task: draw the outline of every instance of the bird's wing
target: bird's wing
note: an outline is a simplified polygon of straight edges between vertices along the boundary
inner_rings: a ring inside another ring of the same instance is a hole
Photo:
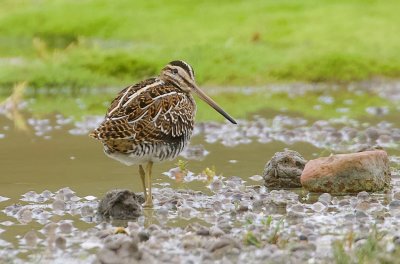
[[[184,135],[190,133],[193,127],[194,117],[196,109],[193,98],[190,94],[184,92],[177,88],[158,79],[154,78],[126,88],[114,99],[107,112],[106,117],[102,124],[93,132],[95,138],[102,140],[119,139],[130,139],[137,142],[156,142],[174,139]]]

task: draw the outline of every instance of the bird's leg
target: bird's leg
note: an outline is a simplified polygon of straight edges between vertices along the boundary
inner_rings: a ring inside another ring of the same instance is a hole
[[[144,199],[146,202],[147,198],[147,191],[145,181],[145,177],[146,175],[144,170],[142,166],[143,165],[139,165],[139,173],[141,178],[143,189],[144,195]]]
[[[152,174],[152,168],[153,162],[151,161],[149,161],[146,167],[147,177],[147,182],[148,190],[147,197],[143,206],[146,207],[151,207],[153,206],[152,195]]]

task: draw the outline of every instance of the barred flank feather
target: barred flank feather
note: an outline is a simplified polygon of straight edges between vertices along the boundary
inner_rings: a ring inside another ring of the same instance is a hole
[[[118,95],[112,102],[102,123],[93,131],[89,135],[103,143],[106,154],[111,155],[118,153],[131,157],[133,164],[135,159],[142,161],[142,158],[146,157],[150,160],[161,161],[175,158],[183,149],[188,142],[192,133],[194,124],[194,119],[196,111],[196,104],[191,94],[181,89],[172,83],[160,78],[150,78],[139,83],[125,88]],[[185,63],[181,65],[190,77],[194,77],[193,69]]]

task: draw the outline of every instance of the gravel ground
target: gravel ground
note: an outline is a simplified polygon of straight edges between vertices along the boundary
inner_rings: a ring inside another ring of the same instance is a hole
[[[373,238],[381,250],[376,252],[377,256],[387,258],[399,249],[400,201],[400,176],[398,171],[394,173],[391,191],[387,193],[371,194],[364,192],[351,196],[332,196],[326,193],[320,195],[305,193],[300,189],[286,190],[272,190],[259,186],[248,186],[238,177],[225,178],[214,175],[209,184],[210,194],[188,190],[176,190],[169,188],[158,188],[154,189],[155,205],[154,210],[144,210],[142,215],[135,220],[125,221],[99,222],[96,215],[99,199],[93,196],[79,197],[70,188],[64,188],[54,193],[47,191],[38,194],[32,191],[24,194],[18,203],[6,207],[3,211],[11,220],[0,223],[2,230],[9,226],[31,224],[32,229],[18,239],[19,245],[14,245],[7,241],[0,239],[0,261],[7,262],[23,263],[22,256],[33,262],[40,260],[40,263],[81,263],[85,262],[108,263],[157,263],[161,261],[167,263],[204,263],[216,261],[223,263],[264,263],[268,261],[275,263],[311,263],[332,262],[339,254],[333,245],[342,245],[344,252],[350,256]],[[87,223],[86,228],[82,228],[82,223]]]

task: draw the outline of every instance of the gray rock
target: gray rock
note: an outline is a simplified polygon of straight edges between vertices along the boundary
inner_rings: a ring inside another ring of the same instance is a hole
[[[147,232],[145,231],[140,231],[138,234],[138,235],[140,242],[141,242],[149,240],[150,236],[151,235]]]
[[[305,165],[307,161],[301,156],[298,152],[290,150],[286,150],[282,152],[277,152],[272,158],[266,165],[263,173],[263,177],[265,182],[264,185],[268,187],[281,188],[294,188],[301,187],[300,178]]]
[[[107,192],[104,198],[100,201],[98,209],[98,214],[101,218],[110,219],[116,219],[120,220],[135,219],[141,215],[142,213],[141,203],[144,201],[143,197],[139,196],[132,192],[128,190],[123,190],[118,189]]]

